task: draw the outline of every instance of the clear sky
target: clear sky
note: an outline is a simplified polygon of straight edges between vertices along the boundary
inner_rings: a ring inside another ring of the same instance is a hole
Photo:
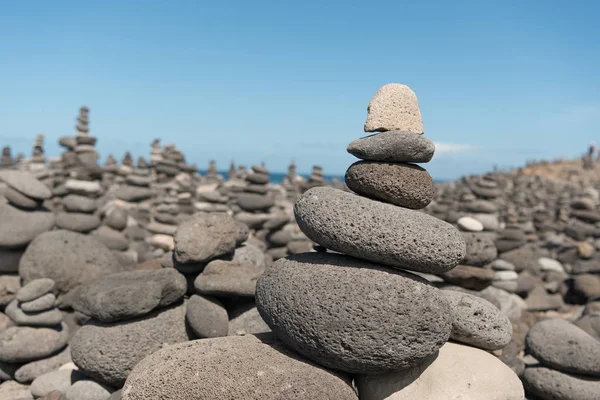
[[[9,144],[29,155],[36,132],[47,134],[46,153],[58,156],[57,138],[74,133],[75,117],[81,104],[90,107],[90,127],[103,157],[112,152],[119,160],[127,149],[147,157],[153,137],[178,144],[189,160],[202,168],[213,158],[225,170],[231,159],[246,164],[264,162],[273,171],[284,171],[293,158],[301,172],[308,172],[313,164],[321,164],[328,174],[342,174],[353,159],[345,150],[347,143],[361,136],[369,100],[379,87],[392,81],[409,85],[419,98],[426,136],[438,143],[435,159],[427,166],[434,178],[450,178],[500,167],[518,166],[528,159],[578,156],[592,140],[600,140],[600,1],[325,1],[154,1],[148,0],[58,1],[0,1],[0,146]]]

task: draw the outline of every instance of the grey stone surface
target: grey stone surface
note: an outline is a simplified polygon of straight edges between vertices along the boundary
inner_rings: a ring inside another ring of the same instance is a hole
[[[196,279],[194,283],[197,292],[204,295],[223,296],[236,296],[253,297],[256,289],[256,281],[263,272],[264,268],[263,265],[247,264],[238,264],[234,262],[221,260],[212,260],[203,271]]]
[[[154,195],[154,191],[150,188],[135,186],[121,186],[116,193],[117,198],[124,201],[131,202],[138,202],[149,199]]]
[[[71,341],[71,353],[73,361],[85,375],[101,383],[114,387],[121,387],[134,366],[145,357],[157,351],[166,345],[187,341],[191,338],[186,331],[185,314],[185,305],[181,304],[153,312],[135,320],[107,324],[91,320],[79,329]]]
[[[40,234],[50,230],[54,227],[55,221],[54,214],[45,210],[35,211],[24,211],[5,203],[0,203],[0,221],[3,221],[0,225],[0,247],[9,248],[20,248],[24,247]]]
[[[311,400],[318,399],[357,400],[357,396],[352,388],[348,377],[325,370],[295,354],[274,338],[263,335],[259,338],[250,335],[199,340],[167,347],[146,358],[137,365],[129,377],[122,391],[122,400],[140,400],[170,398],[183,400],[203,398],[214,400],[237,399],[258,399],[265,400],[286,399]],[[181,365],[187,365],[184,369],[174,368]]]
[[[255,334],[271,332],[271,330],[261,317],[254,303],[250,303],[237,307],[229,312],[230,316],[228,336],[240,335]]]
[[[70,349],[68,346],[57,354],[50,357],[35,361],[30,362],[23,365],[18,368],[15,373],[15,380],[16,380],[22,383],[27,383],[32,381],[39,376],[58,369],[63,365],[71,362]]]
[[[4,190],[4,195],[9,202],[18,207],[22,209],[28,210],[32,210],[38,207],[38,201],[37,201],[26,196],[10,187],[9,187]]]
[[[118,207],[108,213],[104,221],[105,224],[109,227],[116,230],[123,230],[127,225],[128,214],[126,210],[122,208]]]
[[[23,253],[22,249],[13,250],[5,249],[0,248],[0,274],[9,273],[18,273],[18,269],[19,263]]]
[[[526,344],[532,355],[545,365],[564,372],[600,377],[600,342],[575,325],[563,319],[556,318],[539,322],[528,331],[526,338]]]
[[[70,212],[75,212],[90,213],[95,211],[97,207],[96,200],[88,197],[74,194],[70,194],[63,198],[62,202],[65,209]]]
[[[27,313],[33,313],[45,311],[49,310],[54,307],[56,301],[56,297],[52,293],[48,293],[34,300],[28,302],[20,303],[19,305],[22,310]]]
[[[72,384],[83,378],[83,377],[77,370],[56,370],[37,377],[31,384],[31,393],[36,397],[40,397],[48,395],[51,391],[58,391],[65,393]]]
[[[533,366],[525,369],[523,377],[524,385],[527,391],[534,394],[542,399],[581,400],[597,400],[600,392],[600,379],[565,373],[541,366]]]
[[[14,170],[2,169],[0,172],[0,181],[4,181],[9,186],[15,189],[30,198],[41,200],[49,199],[52,195],[51,190],[44,184],[40,181],[32,174],[28,172]]]
[[[485,299],[466,293],[449,290],[441,291],[450,305],[453,317],[451,339],[457,341],[486,350],[497,350],[506,346],[511,340],[513,328],[509,319],[501,313],[499,309]]]
[[[29,245],[21,260],[19,274],[25,283],[41,278],[51,278],[56,282],[55,291],[60,302],[62,295],[76,289],[81,285],[91,281],[102,275],[123,271],[122,267],[108,248],[94,238],[73,232],[58,230],[40,235]]]
[[[462,263],[466,265],[481,266],[487,264],[496,259],[498,253],[492,237],[485,234],[475,233],[469,233],[465,232],[463,234],[466,245],[466,254]]]
[[[174,269],[162,269],[158,270],[148,270],[130,271],[103,276],[81,287],[81,288],[73,303],[73,309],[104,322],[130,319],[144,315],[155,309],[164,307],[179,301],[184,295],[187,289],[186,278]]]
[[[372,200],[333,188],[319,187],[308,190],[297,201],[294,208],[297,222],[302,231],[313,241],[327,248],[356,257],[398,268],[430,273],[443,273],[455,266],[465,257],[465,244],[461,233],[448,223],[423,213]]]
[[[9,328],[0,334],[0,362],[13,363],[23,363],[43,359],[56,353],[65,347],[68,341],[69,332],[66,325],[62,323],[60,328],[56,329],[44,327],[40,328],[15,326]]]
[[[192,295],[187,302],[186,319],[190,327],[198,338],[210,338],[227,336],[228,332],[229,324],[228,314],[222,303],[216,299],[208,296]]]
[[[111,394],[112,389],[106,386],[91,380],[83,379],[76,382],[65,391],[66,400],[108,400]]]
[[[62,313],[56,308],[46,311],[31,313],[24,312],[19,306],[17,300],[13,300],[6,308],[5,311],[6,315],[10,317],[17,325],[28,326],[45,326],[52,327],[61,323],[62,319]]]
[[[67,213],[63,212],[56,215],[56,224],[57,228],[76,232],[85,233],[89,232],[99,227],[101,223],[101,221],[99,217],[93,214],[81,213]]]
[[[129,247],[129,242],[124,234],[107,226],[101,226],[93,232],[93,236],[109,248],[109,249],[119,251],[126,251]]]
[[[449,338],[452,326],[452,317],[449,306],[439,291],[421,278],[409,273],[384,268],[368,262],[342,255],[330,253],[304,253],[279,260],[262,275],[257,284],[256,301],[260,314],[276,335],[292,348],[304,356],[326,367],[352,373],[378,373],[412,367],[439,349]]]
[[[347,151],[357,157],[364,160],[390,162],[404,162],[427,163],[432,159],[435,150],[435,146],[433,142],[419,134],[411,132],[399,131],[394,130],[371,135],[352,141],[348,146]]]
[[[367,110],[368,115],[364,127],[364,132],[388,131],[397,130],[402,131],[406,131],[418,134],[423,134],[423,123],[418,104],[417,98],[415,94],[408,86],[395,83],[391,83],[379,88],[369,103]]]
[[[267,195],[263,195],[252,193],[241,193],[237,195],[238,204],[242,210],[253,212],[256,211],[266,211],[274,205],[274,199]]]
[[[3,382],[0,386],[0,398],[8,400],[32,400],[34,399],[30,391],[30,387],[11,380]]]
[[[345,173],[345,182],[352,191],[361,195],[398,206],[413,209],[421,209],[426,207],[432,200],[435,192],[432,178],[426,170],[414,164],[394,163],[367,161],[360,161],[351,165]]]
[[[238,232],[238,228],[234,220],[230,216],[223,214],[216,214],[198,213],[185,221],[179,226],[174,236],[175,242],[175,257],[178,262],[183,263],[207,262],[214,258],[233,252],[235,248]]]
[[[35,279],[29,282],[19,289],[16,298],[21,302],[26,302],[34,300],[39,298],[49,293],[54,289],[55,285],[54,279],[46,278],[38,278],[40,279]]]

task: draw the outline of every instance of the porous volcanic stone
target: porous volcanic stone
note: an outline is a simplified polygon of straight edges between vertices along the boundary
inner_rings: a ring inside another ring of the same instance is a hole
[[[185,325],[185,305],[183,304],[152,312],[138,319],[109,325],[95,320],[91,320],[78,330],[71,340],[71,352],[73,361],[84,374],[100,382],[115,387],[121,387],[134,366],[146,356],[155,352],[166,345],[182,342],[189,340]]]
[[[499,309],[485,299],[469,294],[451,290],[441,291],[450,305],[453,316],[451,339],[477,347],[486,350],[496,350],[505,347],[511,340],[513,328],[509,319],[501,313]]]
[[[423,124],[421,115],[418,104],[417,96],[408,86],[395,83],[390,83],[380,88],[375,94],[370,101],[367,109],[368,115],[364,127],[364,132],[389,131],[396,130],[412,132],[418,134],[423,134]]]
[[[466,254],[462,262],[467,265],[476,266],[482,266],[496,259],[498,254],[492,237],[487,235],[474,233],[469,233],[465,232],[463,234],[466,245]]]
[[[536,395],[543,399],[578,400],[597,400],[600,392],[600,379],[579,375],[565,373],[538,365],[524,369],[523,382],[527,391]]]
[[[217,299],[206,296],[192,295],[187,303],[186,318],[188,323],[198,338],[210,338],[227,336],[228,333],[229,323],[227,311],[221,303]]]
[[[108,322],[135,318],[144,315],[157,308],[161,308],[179,301],[184,295],[187,289],[186,278],[174,269],[161,269],[159,270],[144,270],[123,272],[100,277],[86,285],[82,286],[72,306],[76,310],[104,322]]]
[[[287,349],[282,343],[271,336],[263,335],[259,337],[250,335],[198,340],[167,347],[142,360],[134,369],[128,378],[122,391],[122,400],[140,400],[164,398],[187,400],[202,398],[214,400],[236,399],[261,400],[290,399],[320,399],[357,400],[357,396],[351,386],[349,377],[329,371],[309,362]],[[187,368],[180,368],[183,364]]]
[[[313,241],[327,248],[356,257],[398,268],[430,273],[443,273],[455,266],[464,258],[466,249],[462,234],[448,223],[423,213],[372,200],[333,188],[325,187],[317,187],[307,191],[297,200],[294,209],[297,222],[302,231]]]
[[[227,297],[232,296],[254,297],[256,285],[256,281],[263,272],[264,268],[262,264],[258,265],[249,263],[245,264],[239,264],[231,261],[219,260],[214,260],[209,263],[201,274],[195,279],[194,284],[197,292],[204,295],[223,296]]]
[[[10,327],[5,331],[0,333],[0,361],[8,363],[24,363],[45,358],[59,351],[67,344],[69,337],[69,333],[67,325],[62,323],[58,329],[43,327],[39,328],[18,326]]]
[[[59,353],[53,356],[36,361],[30,362],[19,367],[15,373],[15,379],[22,383],[30,382],[39,376],[58,369],[63,365],[71,362],[70,349],[68,346]]]
[[[385,202],[412,209],[423,209],[431,202],[435,192],[432,178],[426,170],[416,165],[410,164],[401,164],[367,161],[360,161],[351,165],[348,169],[345,176],[345,182],[350,189],[361,195]]]
[[[332,253],[304,253],[279,260],[262,275],[257,284],[256,301],[260,314],[276,335],[292,348],[304,356],[329,368],[354,373],[378,373],[415,366],[426,357],[436,352],[449,339],[452,317],[449,306],[438,290],[421,278],[409,273],[383,268],[377,265],[346,256]],[[366,296],[355,296],[363,292]]]
[[[207,262],[214,258],[233,252],[235,248],[238,232],[238,228],[235,221],[229,216],[224,214],[216,214],[198,213],[185,221],[179,226],[174,236],[175,242],[175,249],[174,254],[177,261],[184,264],[188,263]]]
[[[31,173],[22,171],[2,169],[4,170],[0,170],[0,181],[4,181],[9,186],[28,197],[38,200],[44,200],[52,197],[52,192],[46,185],[41,182]]]
[[[478,267],[458,265],[454,268],[441,275],[441,276],[445,281],[462,287],[467,289],[476,290],[482,290],[491,284],[495,275],[494,271]]]
[[[348,146],[347,151],[357,157],[364,160],[401,163],[405,162],[426,163],[432,159],[435,150],[435,146],[433,142],[419,134],[411,132],[399,131],[394,130],[371,135],[352,141]]]
[[[39,235],[52,229],[55,223],[55,218],[53,213],[42,210],[38,211],[24,211],[5,203],[0,203],[0,221],[3,221],[0,225],[0,247],[9,248],[23,248]]]
[[[565,320],[557,318],[539,322],[530,329],[526,337],[526,344],[533,356],[544,364],[555,369],[566,372],[600,377],[600,342],[575,325]]]

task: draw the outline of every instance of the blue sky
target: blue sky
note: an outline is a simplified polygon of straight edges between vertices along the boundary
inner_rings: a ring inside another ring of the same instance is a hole
[[[98,137],[98,149],[104,157],[110,152],[120,159],[126,150],[147,157],[153,137],[177,144],[201,169],[213,158],[225,170],[231,159],[247,164],[264,161],[272,171],[284,171],[292,158],[301,172],[308,172],[313,164],[321,164],[329,174],[342,174],[354,158],[345,152],[346,144],[362,135],[368,101],[379,87],[392,81],[410,85],[419,98],[426,136],[438,143],[436,155],[427,167],[434,178],[453,178],[463,174],[484,172],[496,164],[501,167],[517,166],[529,159],[574,157],[582,153],[591,139],[600,140],[600,3],[591,1],[439,1],[435,2],[363,1],[121,1],[109,0],[92,2],[78,1],[0,2],[0,143],[29,154],[36,132],[46,133],[48,154],[59,155],[58,137],[73,134],[77,109],[84,104],[90,107],[91,133]]]

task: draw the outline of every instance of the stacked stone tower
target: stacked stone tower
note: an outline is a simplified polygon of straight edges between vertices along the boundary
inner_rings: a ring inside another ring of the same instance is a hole
[[[0,160],[0,167],[4,168],[8,168],[13,166],[14,163],[12,158],[11,151],[11,147],[7,146],[3,148],[2,153]]]
[[[76,131],[76,138],[77,144],[75,147],[75,151],[80,162],[84,166],[88,168],[97,167],[97,163],[99,156],[95,148],[95,146],[97,139],[89,134],[89,110],[86,106],[81,107],[77,118]]]

